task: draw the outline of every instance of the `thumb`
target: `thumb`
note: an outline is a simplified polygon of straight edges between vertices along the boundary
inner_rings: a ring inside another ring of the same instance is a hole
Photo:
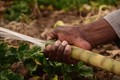
[[[47,35],[47,40],[54,39],[58,39],[58,34],[65,29],[62,28],[64,27],[59,26],[61,27],[57,27],[54,29],[48,34]]]
[[[58,39],[58,36],[56,32],[54,31],[53,31],[47,34],[47,40],[54,39]]]
[[[91,44],[85,40],[76,40],[74,43],[74,45],[80,48],[86,49],[87,50],[91,50],[92,48]]]

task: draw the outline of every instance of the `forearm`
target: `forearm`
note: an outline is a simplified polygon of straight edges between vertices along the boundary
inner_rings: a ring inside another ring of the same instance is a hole
[[[82,27],[81,28],[82,32],[83,30],[84,36],[89,43],[94,47],[100,44],[102,44],[110,42],[118,38],[117,34],[116,33],[108,22],[103,18],[100,19],[96,21],[86,25]]]

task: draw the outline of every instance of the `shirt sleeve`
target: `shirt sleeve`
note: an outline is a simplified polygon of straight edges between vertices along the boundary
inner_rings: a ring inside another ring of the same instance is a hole
[[[114,11],[104,17],[103,18],[109,23],[116,33],[118,36],[120,40],[120,9],[116,11]]]

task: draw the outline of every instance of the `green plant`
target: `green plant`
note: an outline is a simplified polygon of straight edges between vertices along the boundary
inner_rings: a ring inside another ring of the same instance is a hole
[[[92,68],[85,66],[82,62],[78,62],[80,63],[74,65],[62,63],[57,62],[53,61],[51,61],[45,58],[42,52],[40,47],[34,47],[30,48],[28,44],[24,43],[19,45],[19,47],[17,48],[12,47],[9,45],[3,42],[0,42],[0,74],[0,79],[3,80],[25,80],[22,78],[28,79],[32,77],[39,76],[36,78],[43,79],[41,80],[46,80],[46,76],[47,77],[52,80],[58,80],[58,78],[62,76],[64,80],[72,80],[81,79],[83,77],[87,78],[91,78],[92,80],[93,72]],[[22,67],[22,72],[21,70]],[[47,74],[48,76],[45,75]],[[20,78],[15,78],[18,77]],[[39,79],[35,79],[37,80]]]
[[[46,6],[50,5],[54,6],[54,8],[58,9],[61,10],[59,9],[69,10],[73,8],[74,9],[75,9],[79,6],[80,8],[81,5],[88,4],[88,0],[38,0],[38,4],[41,5],[45,5]]]
[[[23,76],[22,76],[18,74],[13,73],[11,70],[4,70],[0,72],[0,80],[24,80]]]
[[[28,16],[31,12],[31,10],[29,4],[29,0],[25,1],[21,0],[20,1],[16,0],[12,2],[14,3],[9,7],[6,9],[5,13],[4,17],[5,15],[5,18],[11,21],[12,20],[18,20],[20,15],[23,14],[27,14]]]
[[[71,9],[78,10],[79,11],[80,8],[82,9],[82,7],[84,4],[88,4],[91,5],[91,7],[95,7],[95,6],[92,6],[93,3],[98,5],[98,6],[96,6],[96,7],[99,7],[101,5],[105,4],[105,5],[114,5],[114,6],[117,6],[120,1],[119,0],[12,0],[11,2],[12,2],[12,5],[11,6],[7,7],[6,11],[5,11],[5,18],[11,21],[11,20],[19,20],[19,16],[21,16],[21,14],[28,15],[29,16],[32,13],[32,9],[36,4],[35,4],[35,1],[37,2],[39,9],[42,9],[44,7],[52,6],[54,9],[56,9],[56,10],[61,10],[62,9],[66,11],[70,11]],[[41,6],[43,6],[41,7]],[[92,4],[91,4],[92,3]],[[32,6],[31,5],[32,5]],[[45,9],[46,9],[46,8]]]

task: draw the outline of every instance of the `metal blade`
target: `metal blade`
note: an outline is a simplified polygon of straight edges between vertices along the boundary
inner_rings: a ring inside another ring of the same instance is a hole
[[[33,43],[38,46],[43,47],[45,46],[46,41],[35,38],[25,35],[12,31],[4,28],[0,27],[0,37],[6,37],[10,39],[22,40],[27,41]]]

